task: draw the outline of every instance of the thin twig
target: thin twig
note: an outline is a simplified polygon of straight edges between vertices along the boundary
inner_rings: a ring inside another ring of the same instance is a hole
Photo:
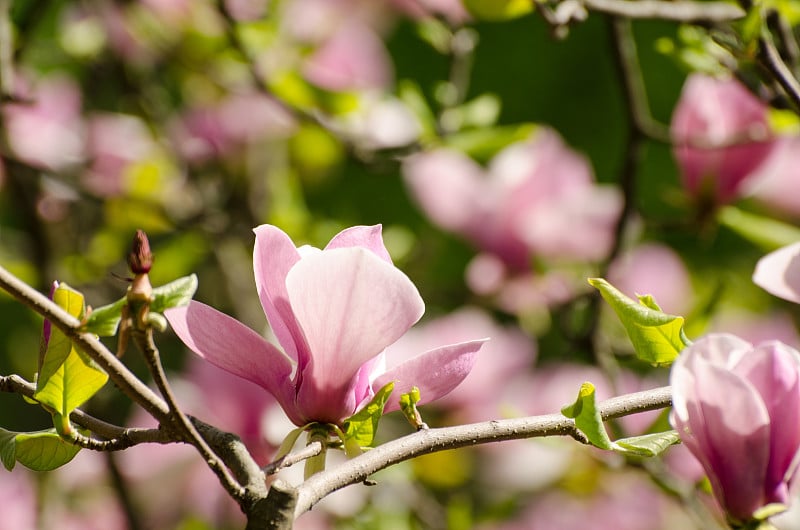
[[[282,470],[312,457],[321,454],[323,447],[320,441],[316,441],[295,452],[286,455],[266,465],[262,469],[265,475],[272,475]]]
[[[152,328],[148,327],[144,330],[134,330],[132,334],[134,339],[144,356],[156,385],[168,405],[172,422],[175,426],[185,437],[186,441],[194,446],[201,455],[208,466],[217,476],[224,488],[236,501],[241,503],[244,497],[244,489],[232,475],[224,463],[210,447],[178,405],[167,380],[160,358],[160,354],[154,342]]]
[[[94,434],[101,436],[104,440],[79,435],[73,441],[81,447],[94,450],[113,451],[125,449],[143,443],[155,443],[164,444],[178,441],[168,432],[161,429],[128,428],[105,422],[77,408],[70,415],[70,420],[77,425],[89,430]],[[0,376],[0,392],[16,393],[32,399],[37,389],[34,384],[25,380],[17,375],[13,374],[8,376]]]
[[[724,2],[711,2],[644,0],[581,0],[588,10],[629,19],[655,19],[678,22],[709,23],[730,21],[739,19],[745,16],[745,11],[738,6]]]
[[[800,112],[800,84],[791,71],[781,58],[770,34],[764,31],[758,41],[759,43],[759,56],[763,65],[783,89],[793,104],[795,112]]]

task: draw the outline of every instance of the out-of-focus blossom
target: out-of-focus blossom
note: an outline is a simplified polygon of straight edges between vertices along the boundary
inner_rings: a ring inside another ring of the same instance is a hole
[[[621,291],[631,297],[648,294],[652,295],[665,312],[679,315],[684,314],[691,308],[692,296],[692,288],[688,271],[679,255],[669,247],[655,243],[645,243],[634,248],[620,256],[610,265],[607,277],[609,281]]]
[[[532,262],[537,259],[544,264],[598,260],[605,256],[612,245],[615,227],[623,203],[617,189],[596,184],[586,159],[567,148],[555,131],[541,126],[528,140],[507,147],[494,158],[486,170],[462,153],[453,150],[441,149],[412,156],[404,164],[403,173],[412,194],[423,210],[435,224],[468,240],[482,251],[466,269],[467,284],[478,294],[495,296],[496,302],[504,310],[517,313],[535,311],[567,300],[586,285],[582,276],[555,269],[533,274]]]
[[[40,80],[32,90],[24,91],[21,95],[26,101],[3,105],[3,115],[6,125],[9,145],[20,159],[35,166],[50,170],[59,171],[79,163],[83,160],[84,148],[84,128],[81,118],[81,95],[78,85],[68,77],[54,75]]]
[[[493,321],[489,315],[475,308],[465,308],[414,328],[386,350],[387,363],[396,364],[412,357],[421,351],[428,351],[440,344],[466,341],[475,336],[491,337],[491,341],[484,345],[473,369],[461,384],[449,394],[436,401],[438,405],[444,407],[464,421],[480,421],[497,418],[500,413],[499,399],[502,395],[501,389],[513,378],[530,370],[535,359],[536,341],[518,329],[502,326]]]
[[[746,182],[745,193],[750,196],[776,210],[794,217],[800,217],[800,193],[796,193],[800,180],[800,137],[791,137],[778,140],[771,154],[765,161]]]
[[[278,138],[286,136],[294,130],[295,124],[291,116],[274,101],[263,94],[251,93],[232,94],[223,101],[213,105],[194,107],[173,124],[173,136],[182,155],[190,161],[201,162],[213,157],[229,155],[238,147],[269,138]]]
[[[224,0],[227,7],[228,11],[235,20],[244,21],[254,20],[264,16],[269,4],[269,0]]]
[[[700,74],[693,74],[687,79],[672,118],[671,133],[674,144],[673,151],[681,171],[685,188],[693,198],[717,204],[729,202],[740,195],[742,182],[767,158],[774,146],[767,122],[767,107],[735,79],[719,79]]]
[[[376,390],[394,380],[396,396],[418,386],[427,402],[449,393],[470,372],[483,339],[436,348],[387,370],[384,366],[383,350],[403,335],[424,313],[424,305],[413,283],[393,265],[383,243],[380,226],[350,228],[338,233],[322,251],[308,246],[297,248],[285,233],[270,224],[255,228],[254,272],[259,296],[270,325],[285,353],[239,322],[199,302],[169,310],[166,315],[176,333],[191,350],[225,370],[262,386],[276,398],[289,418],[297,425],[318,422],[339,424],[372,398]],[[387,411],[399,408],[398,400],[390,400]]]
[[[716,499],[730,517],[741,522],[749,521],[760,508],[773,503],[788,506],[791,502],[796,475],[795,458],[800,447],[800,353],[776,340],[754,346],[730,334],[711,334],[690,345],[673,364],[670,377],[673,390],[673,413],[671,419],[683,442],[700,462],[708,475]]]
[[[767,312],[753,312],[745,310],[739,310],[732,308],[723,308],[714,314],[708,326],[708,331],[718,333],[734,333],[739,337],[751,343],[758,343],[770,340],[777,340],[795,348],[800,348],[800,337],[796,326],[790,314],[786,312],[773,311]]]
[[[412,143],[418,138],[421,131],[421,125],[409,108],[399,100],[381,96],[373,97],[373,94],[366,94],[359,99],[359,108],[342,116],[340,123],[332,122],[329,126],[334,130],[340,130],[342,134],[353,139],[360,147],[368,149],[384,149],[404,146]]]
[[[464,23],[472,19],[461,1],[457,0],[390,0],[394,5],[414,18],[420,18],[438,15],[442,15],[451,23],[456,25]]]
[[[776,296],[800,304],[800,243],[795,243],[782,248],[761,258],[757,264],[753,277],[754,283]]]
[[[125,172],[133,164],[138,161],[143,161],[149,156],[153,155],[156,147],[145,124],[138,117],[109,113],[90,116],[87,122],[88,133],[87,150],[91,165],[82,177],[82,183],[89,191],[104,197],[119,195],[126,191]]]
[[[439,150],[410,157],[404,165],[404,175],[414,197],[429,217],[441,227],[465,237],[481,249],[496,255],[513,271],[527,271],[532,256],[556,259],[592,260],[602,258],[607,252],[613,240],[613,229],[621,209],[621,198],[616,190],[596,185],[586,159],[567,148],[556,132],[541,127],[529,140],[508,147],[495,157],[487,171],[458,151]]]
[[[333,91],[385,89],[392,81],[391,60],[380,37],[368,27],[360,23],[343,23],[333,35],[323,42],[311,56],[306,60],[303,71],[307,79],[320,87]]]
[[[37,501],[35,492],[33,487],[32,474],[22,467],[17,467],[10,473],[3,468],[0,472],[0,496],[3,500],[3,514],[0,518],[0,530],[16,530],[24,528],[36,528]]]

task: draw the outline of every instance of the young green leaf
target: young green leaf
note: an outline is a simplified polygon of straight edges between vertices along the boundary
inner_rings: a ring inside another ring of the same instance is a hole
[[[411,425],[417,429],[427,428],[426,424],[423,422],[420,414],[416,407],[421,398],[419,388],[415,386],[409,392],[401,395],[400,400],[400,406],[401,410]]]
[[[471,14],[479,20],[500,21],[517,18],[529,13],[533,10],[533,2],[530,0],[463,0],[464,5]]]
[[[680,436],[676,430],[671,430],[664,432],[660,432],[616,440],[615,444],[627,452],[648,457],[658,456],[671,446],[680,442]]]
[[[576,400],[573,404],[566,406],[561,409],[562,414],[569,418],[574,419],[576,427],[585,435],[591,444],[602,449],[610,450],[614,448],[613,443],[608,436],[599,412],[596,407],[595,398],[595,386],[590,382],[584,382],[581,386]]]
[[[35,471],[49,471],[57,468],[71,461],[80,450],[79,446],[71,444],[60,437],[53,429],[28,433],[18,433],[0,429],[0,459],[7,470],[11,471],[17,462]]]
[[[345,443],[352,441],[361,447],[368,447],[373,443],[375,434],[386,403],[394,387],[394,382],[389,382],[377,392],[371,401],[364,407],[351,417],[345,420],[343,424],[345,437]]]
[[[69,414],[93,395],[107,382],[109,376],[85,354],[76,348],[68,337],[55,326],[51,326],[48,340],[43,342],[37,386],[34,399],[50,409],[56,422],[58,416],[68,418]],[[83,295],[62,283],[53,292],[53,301],[73,316],[80,318],[84,311],[84,302]],[[68,433],[70,425],[58,423],[59,428]]]
[[[187,305],[191,300],[197,290],[198,280],[196,274],[192,274],[173,281],[167,284],[154,288],[152,293],[153,299],[150,305],[150,311],[160,313],[169,308]]]
[[[116,334],[121,318],[122,309],[128,301],[123,297],[115,302],[95,309],[89,314],[83,327],[84,332],[92,333],[101,336],[112,336]]]
[[[638,358],[654,365],[669,365],[690,342],[686,337],[683,329],[684,321],[683,317],[666,314],[660,310],[651,296],[640,297],[639,303],[629,298],[602,278],[593,278],[588,280],[591,285],[598,289],[605,300],[612,307],[625,328],[634,348]]]

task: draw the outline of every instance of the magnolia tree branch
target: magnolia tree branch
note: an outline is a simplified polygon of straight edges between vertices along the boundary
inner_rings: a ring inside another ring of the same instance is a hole
[[[759,39],[759,57],[762,64],[784,91],[792,103],[795,112],[800,112],[800,83],[786,64],[781,57],[775,45],[771,35],[766,30]]]
[[[573,420],[559,414],[523,418],[496,420],[453,427],[421,430],[377,447],[332,469],[314,475],[296,488],[296,503],[294,515],[298,517],[327,495],[346,486],[362,482],[375,472],[409,459],[434,452],[507,440],[551,436],[574,436],[577,431]],[[597,407],[604,420],[671,406],[672,401],[670,386],[621,396],[602,401]],[[287,493],[287,486],[281,483],[281,497],[291,502],[295,497]]]
[[[738,6],[724,2],[700,2],[679,0],[675,1],[647,0],[582,0],[582,3],[588,10],[631,19],[656,19],[677,22],[707,23],[732,21],[745,16],[745,11]]]

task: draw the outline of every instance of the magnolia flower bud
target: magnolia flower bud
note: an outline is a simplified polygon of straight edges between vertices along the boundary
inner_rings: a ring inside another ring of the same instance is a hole
[[[131,271],[135,274],[145,274],[149,272],[152,266],[153,258],[150,248],[149,240],[143,230],[138,229],[133,239],[131,252],[128,254],[127,261]]]

